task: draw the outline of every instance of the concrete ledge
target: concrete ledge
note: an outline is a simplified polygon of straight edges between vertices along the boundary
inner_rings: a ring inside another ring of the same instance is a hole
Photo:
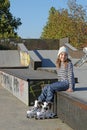
[[[30,61],[31,67],[35,70],[39,67],[43,66],[42,65],[42,62],[38,56],[33,52],[35,51],[29,51],[30,57]]]
[[[0,82],[1,86],[5,88],[9,91],[15,96],[19,99],[24,103],[29,106],[35,105],[34,104],[34,102],[37,98],[41,92],[42,88],[43,86],[44,88],[45,84],[49,84],[54,82],[58,80],[56,77],[56,75],[52,73],[43,72],[43,74],[41,71],[37,71],[26,69],[10,69],[4,70],[5,69],[1,70],[0,71]]]
[[[40,61],[34,61],[32,58],[31,60],[31,65],[34,70],[38,69],[37,68],[42,66],[42,62]]]
[[[54,109],[53,109],[56,114],[57,114],[60,119],[62,119],[63,122],[65,122],[71,127],[75,130],[86,130],[87,128],[87,104],[86,104],[78,99],[75,98],[69,95],[65,92],[58,92],[55,94],[54,101]]]
[[[28,82],[22,79],[11,75],[3,72],[1,70],[0,72],[0,85],[6,89],[20,100],[27,105],[28,105],[29,100],[28,102],[29,99],[28,98],[29,96],[28,89],[29,91]]]
[[[77,49],[69,44],[70,43],[65,43],[65,45],[73,51],[77,51]]]

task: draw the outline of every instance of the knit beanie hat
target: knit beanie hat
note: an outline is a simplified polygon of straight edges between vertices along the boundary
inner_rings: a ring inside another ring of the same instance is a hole
[[[64,46],[60,47],[60,48],[57,55],[58,57],[60,54],[60,53],[64,52],[68,54],[68,48],[67,48]]]

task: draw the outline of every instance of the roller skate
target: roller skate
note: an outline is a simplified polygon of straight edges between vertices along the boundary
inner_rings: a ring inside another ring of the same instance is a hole
[[[49,104],[45,102],[44,101],[44,105],[42,107],[41,111],[37,111],[37,114],[35,115],[35,119],[45,119],[54,118],[56,116],[49,108]]]
[[[33,107],[27,111],[27,118],[32,118],[36,115],[39,110],[40,112],[41,107],[38,103],[38,101],[36,99],[35,102],[34,107]]]

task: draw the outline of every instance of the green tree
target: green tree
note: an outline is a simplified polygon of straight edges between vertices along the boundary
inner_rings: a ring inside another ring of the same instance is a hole
[[[56,34],[57,29],[55,27],[57,16],[56,18],[57,14],[56,16],[56,11],[54,7],[52,7],[49,12],[49,16],[48,21],[46,25],[43,29],[43,31],[41,37],[42,38],[50,39],[48,38],[52,39],[55,39],[57,32]]]
[[[52,7],[49,12],[49,14],[48,21],[46,25],[43,29],[43,31],[41,35],[41,38],[44,39],[44,38],[49,39],[60,39],[66,37],[71,37],[74,31],[72,24],[73,22],[71,16],[70,18],[68,12],[67,8],[65,11],[65,9],[57,10],[53,7]]]
[[[77,46],[82,43],[84,42],[84,41],[87,37],[87,28],[86,13],[82,6],[77,4],[76,1],[77,0],[69,0],[68,3],[69,9],[63,9],[57,10],[53,7],[50,9],[49,14],[48,20],[46,24],[43,29],[41,36],[42,39],[60,39],[65,37],[69,37],[70,41],[71,44],[75,46]]]
[[[74,42],[72,43],[77,44],[77,47],[80,43],[81,45],[85,40],[86,38],[87,40],[87,21],[86,10],[81,6],[83,5],[78,5],[76,2],[76,0],[68,0],[68,4],[70,16],[73,20],[73,28],[75,28],[75,31],[73,36],[75,36],[70,38],[71,42]],[[74,37],[74,41],[73,39]]]
[[[10,4],[9,0],[0,0],[0,38],[13,38],[18,37],[17,32],[16,31],[21,24],[22,24],[20,18],[17,18],[13,17],[13,16],[10,11]]]

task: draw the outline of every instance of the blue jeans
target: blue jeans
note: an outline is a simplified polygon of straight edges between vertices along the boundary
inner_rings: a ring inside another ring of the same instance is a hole
[[[42,102],[46,101],[47,102],[53,102],[54,97],[54,93],[57,91],[66,91],[69,87],[69,85],[67,81],[60,81],[53,83],[44,87],[42,91],[40,96],[38,97],[38,101]]]

